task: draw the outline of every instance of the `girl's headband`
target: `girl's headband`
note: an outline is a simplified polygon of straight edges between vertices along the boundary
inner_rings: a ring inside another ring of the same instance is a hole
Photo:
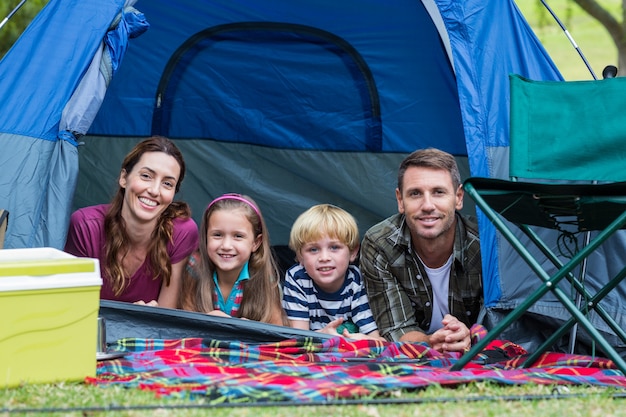
[[[225,194],[211,201],[207,207],[207,211],[211,207],[217,202],[223,200],[235,200],[240,201],[250,206],[261,220],[261,215],[259,209],[249,200],[245,198],[240,194],[232,193],[228,193],[230,194]]]

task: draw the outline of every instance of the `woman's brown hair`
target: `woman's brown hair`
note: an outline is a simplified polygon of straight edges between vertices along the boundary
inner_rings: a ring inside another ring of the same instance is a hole
[[[123,268],[122,261],[130,249],[130,242],[125,223],[121,215],[125,192],[125,188],[120,186],[112,200],[109,208],[105,216],[104,227],[106,231],[105,244],[106,261],[103,267],[106,273],[110,278],[113,291],[117,295],[121,294],[128,283],[129,278]],[[173,201],[161,215],[152,234],[152,240],[147,255],[154,279],[162,278],[166,285],[169,285],[171,273],[171,262],[167,252],[167,244],[171,241],[173,232],[173,219],[178,218],[190,218],[191,210],[185,202]],[[180,151],[170,139],[160,136],[154,136],[140,142],[127,154],[122,163],[121,170],[130,173],[134,167],[146,152],[161,152],[171,156],[177,161],[180,167],[180,173],[174,192],[178,192],[185,175],[185,165],[183,157]]]

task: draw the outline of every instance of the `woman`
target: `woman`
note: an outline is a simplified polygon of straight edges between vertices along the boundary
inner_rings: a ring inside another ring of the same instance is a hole
[[[76,256],[99,259],[103,281],[100,298],[104,299],[175,308],[180,289],[181,275],[189,256],[198,244],[198,230],[187,203],[172,200],[180,188],[185,172],[185,165],[182,155],[173,142],[166,138],[155,136],[142,141],[133,148],[123,161],[118,181],[119,188],[111,203],[82,208],[72,214],[65,251]]]

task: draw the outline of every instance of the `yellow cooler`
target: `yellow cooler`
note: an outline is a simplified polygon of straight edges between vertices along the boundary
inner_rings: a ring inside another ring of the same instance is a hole
[[[0,328],[0,387],[13,386],[23,383],[43,383],[74,380],[82,380],[87,376],[95,376],[96,363],[97,321],[99,306],[99,294],[102,283],[98,259],[78,258],[53,248],[34,248],[30,249],[0,249],[0,314],[2,318]]]

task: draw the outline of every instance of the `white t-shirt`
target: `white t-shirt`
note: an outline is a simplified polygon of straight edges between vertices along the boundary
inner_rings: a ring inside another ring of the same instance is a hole
[[[442,327],[442,320],[445,315],[450,313],[448,303],[450,271],[454,257],[452,254],[443,266],[434,269],[427,267],[424,263],[424,267],[431,284],[433,292],[432,307],[432,316],[428,333],[431,334]]]

